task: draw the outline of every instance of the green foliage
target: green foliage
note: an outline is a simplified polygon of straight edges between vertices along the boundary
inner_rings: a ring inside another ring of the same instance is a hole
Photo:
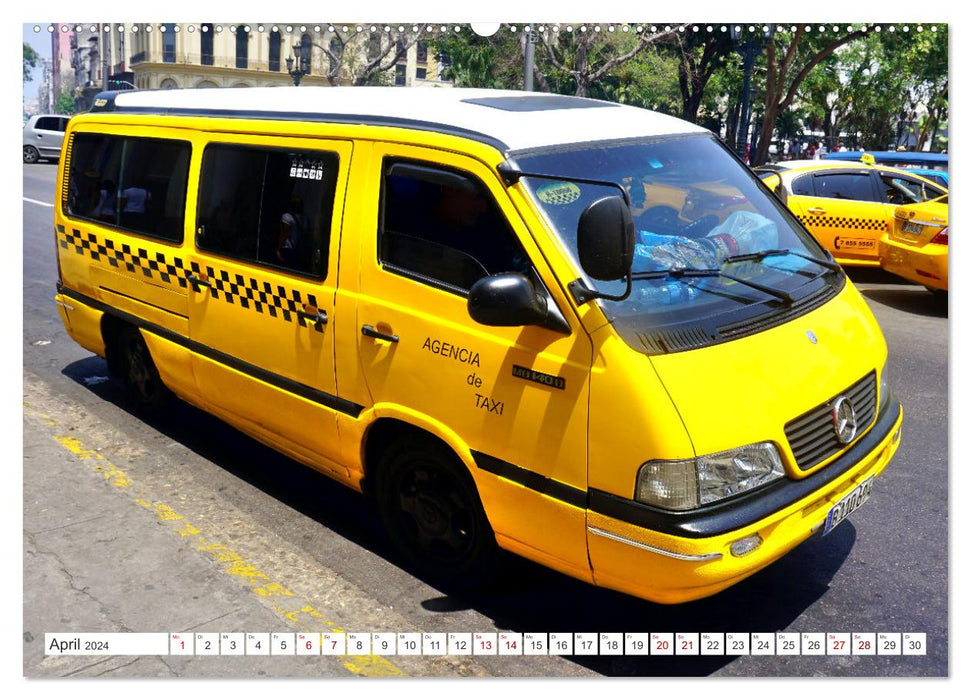
[[[813,27],[780,25],[770,39],[759,37],[762,47],[752,74],[751,100],[753,112],[765,122],[753,125],[761,143],[769,138],[792,139],[816,130],[825,133],[832,148],[844,133],[852,134],[853,144],[870,149],[891,147],[907,132],[920,142],[941,146],[948,115],[948,75],[947,26],[925,27],[923,31],[867,27],[867,31]],[[685,31],[645,35],[630,31],[581,32],[577,24],[571,33],[565,24],[534,45],[535,89],[565,94],[575,94],[624,103],[681,116],[717,131],[735,131],[742,91],[741,44],[725,32]],[[446,77],[458,86],[523,89],[525,35],[506,26],[490,38],[464,32],[446,34],[432,42],[434,50],[448,55]]]
[[[467,87],[505,89],[523,89],[523,57],[519,37],[507,31],[501,31],[491,37],[484,37],[471,33],[450,33],[429,42],[430,50],[448,57],[448,66],[444,73],[445,78],[453,81],[457,87]]]
[[[69,115],[74,114],[77,110],[77,101],[75,97],[69,93],[65,92],[61,92],[59,95],[54,107],[54,112],[58,114],[64,114]]]
[[[32,72],[34,68],[36,68],[40,60],[40,56],[32,47],[25,43],[23,43],[23,84],[32,80]]]

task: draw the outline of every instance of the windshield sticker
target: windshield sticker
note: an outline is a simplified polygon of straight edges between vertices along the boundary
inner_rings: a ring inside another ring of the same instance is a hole
[[[565,205],[573,203],[580,197],[581,193],[580,189],[575,183],[559,182],[544,185],[537,189],[537,197],[544,203],[554,205]]]

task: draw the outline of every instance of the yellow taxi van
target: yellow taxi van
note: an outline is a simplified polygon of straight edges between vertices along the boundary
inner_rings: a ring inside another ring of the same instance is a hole
[[[668,604],[711,595],[760,570],[814,534],[825,534],[865,501],[899,445],[902,408],[886,384],[886,343],[867,305],[840,268],[775,196],[708,131],[679,120],[628,106],[556,95],[472,89],[304,88],[104,92],[91,112],[71,119],[60,164],[54,216],[59,273],[56,301],[66,330],[80,345],[101,356],[140,406],[158,407],[170,393],[372,498],[404,562],[425,574],[472,578],[487,570],[497,546],[593,584]]]

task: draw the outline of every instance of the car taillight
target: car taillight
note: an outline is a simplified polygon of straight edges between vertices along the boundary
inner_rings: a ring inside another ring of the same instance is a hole
[[[929,242],[933,244],[948,245],[948,227],[946,227],[941,231]]]

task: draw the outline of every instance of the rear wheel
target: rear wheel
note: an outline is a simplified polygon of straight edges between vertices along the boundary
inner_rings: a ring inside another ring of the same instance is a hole
[[[128,326],[119,330],[110,346],[108,361],[109,367],[125,386],[129,398],[140,410],[157,411],[167,404],[171,396],[161,379],[142,336],[136,328]]]
[[[36,163],[40,160],[40,155],[38,150],[33,146],[27,145],[23,147],[23,162],[31,164]]]
[[[481,582],[491,565],[496,551],[495,538],[481,505],[473,481],[455,455],[443,445],[429,439],[418,439],[410,436],[399,440],[385,450],[376,477],[376,494],[379,511],[390,540],[408,564],[425,575],[458,583]]]

